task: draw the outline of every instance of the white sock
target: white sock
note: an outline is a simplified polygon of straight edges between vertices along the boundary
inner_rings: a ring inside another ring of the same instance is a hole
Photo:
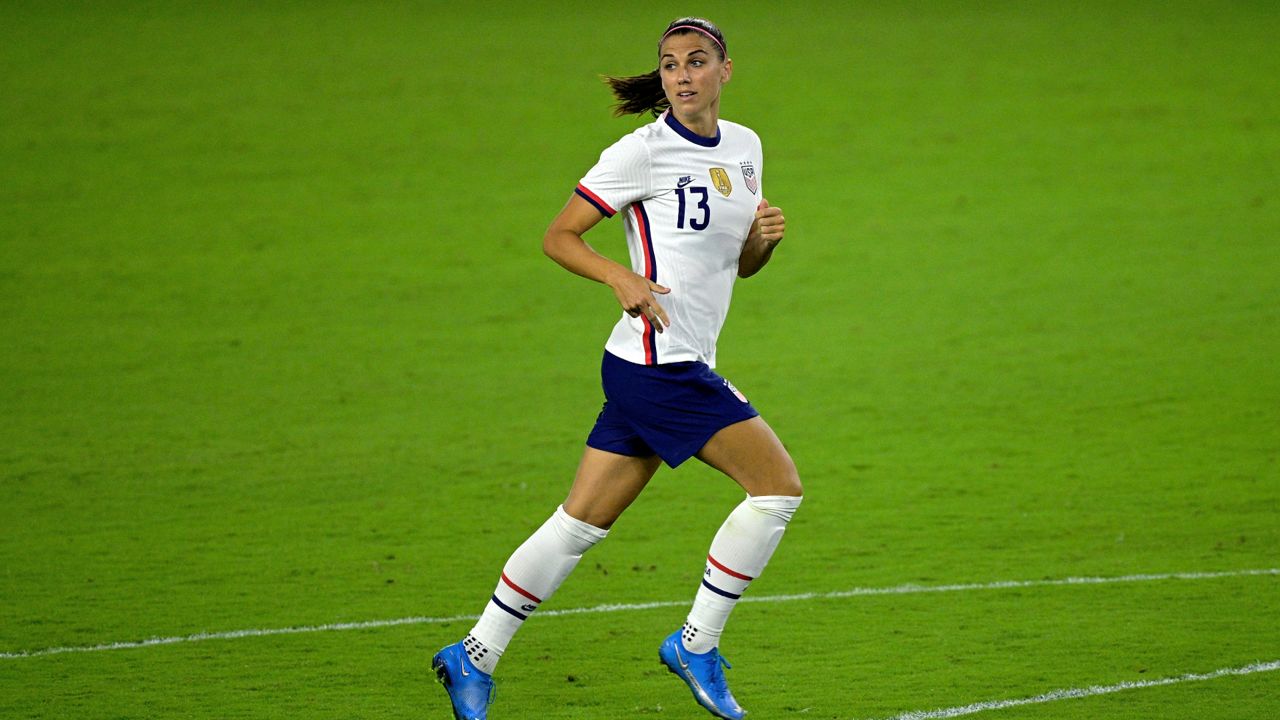
[[[513,635],[542,602],[550,597],[575,567],[585,552],[607,535],[607,531],[570,517],[561,505],[547,521],[526,540],[508,559],[493,595],[464,645],[472,662],[483,672],[491,674]]]
[[[682,633],[683,646],[691,653],[706,653],[717,646],[725,624],[735,605],[750,583],[764,569],[780,540],[789,522],[803,499],[798,496],[750,496],[732,511],[713,539],[707,561],[704,575]]]

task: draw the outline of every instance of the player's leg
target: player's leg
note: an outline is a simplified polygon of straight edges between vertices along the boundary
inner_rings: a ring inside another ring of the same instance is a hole
[[[713,539],[708,555],[704,577],[688,619],[685,633],[687,644],[692,651],[703,652],[716,647],[728,616],[751,581],[764,569],[802,498],[803,490],[794,461],[768,424],[759,416],[720,429],[702,449],[697,457],[732,478],[748,493],[748,497],[732,511]]]
[[[587,447],[580,462],[573,485],[563,506],[570,516],[606,531],[638,496],[658,469],[661,459],[655,455],[636,457],[623,455]]]
[[[698,702],[719,717],[735,720],[746,715],[725,683],[718,646],[728,616],[752,580],[760,574],[778,544],[787,525],[801,501],[802,488],[794,462],[767,423],[759,416],[727,426],[718,431],[696,456],[732,478],[749,493],[747,499],[734,509],[716,534],[708,554],[704,576],[684,627],[665,639],[659,653],[666,666],[687,682]]]
[[[732,478],[751,496],[802,496],[803,490],[795,463],[775,433],[761,416],[726,426],[715,433],[697,455],[699,459]]]
[[[476,649],[470,653],[473,663],[490,674],[514,634],[543,601],[549,598],[576,566],[584,553],[606,536],[608,528],[642,491],[657,470],[658,457],[633,457],[586,447],[568,497],[563,505],[511,555],[504,567],[494,593],[480,618],[468,636],[468,644]]]
[[[464,640],[444,648],[433,659],[433,668],[449,690],[456,717],[485,718],[492,686],[491,675],[513,635],[544,600],[549,598],[579,562],[583,554],[607,535],[607,529],[649,483],[660,461],[656,456],[640,457],[622,455],[588,447],[585,451],[568,498],[507,560],[496,588],[481,617]]]

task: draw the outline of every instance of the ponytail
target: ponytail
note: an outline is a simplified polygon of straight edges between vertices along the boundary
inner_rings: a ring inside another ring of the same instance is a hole
[[[643,114],[649,111],[655,117],[671,106],[662,86],[659,70],[655,70],[643,75],[623,77],[605,76],[604,81],[609,85],[618,101],[614,107],[614,117],[632,114]],[[722,62],[728,58],[724,35],[720,29],[707,19],[695,17],[683,17],[669,24],[658,44],[660,52],[662,41],[669,36],[696,33],[711,39]]]
[[[609,85],[618,101],[615,105],[613,115],[617,117],[632,114],[642,114],[649,112],[656,117],[671,105],[663,89],[659,71],[655,69],[647,74],[625,77],[604,76],[604,81]]]

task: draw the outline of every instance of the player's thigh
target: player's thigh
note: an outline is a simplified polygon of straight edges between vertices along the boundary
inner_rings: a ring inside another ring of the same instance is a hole
[[[696,455],[699,459],[731,477],[751,496],[768,495],[801,496],[803,490],[794,461],[770,426],[760,416],[727,426],[717,432]]]
[[[597,527],[608,529],[636,498],[654,475],[661,461],[657,455],[643,457],[627,456],[587,447],[578,468],[573,485],[564,504],[565,510],[570,516]]]

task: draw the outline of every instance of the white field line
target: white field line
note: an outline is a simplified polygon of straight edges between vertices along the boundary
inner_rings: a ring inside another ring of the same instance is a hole
[[[1129,690],[1211,680],[1227,676],[1239,676],[1280,670],[1280,660],[1264,662],[1234,668],[1225,668],[1205,673],[1194,673],[1171,677],[1142,681],[1123,682],[1112,685],[1102,686],[1097,685],[1081,688],[1058,689],[1032,697],[1015,699],[986,701],[963,706],[925,711],[913,711],[900,714],[883,720],[931,720],[964,716],[992,710],[1114,693]]]
[[[1280,576],[1280,568],[1212,572],[1197,572],[1142,574],[1108,577],[1083,577],[924,586],[912,584],[875,588],[857,588],[841,591],[746,597],[740,602],[775,603],[808,600],[838,599],[866,596],[921,594],[1081,585],[1097,585],[1175,580],[1203,580],[1255,576]],[[266,628],[197,633],[183,636],[155,637],[146,640],[116,642],[93,645],[52,647],[32,650],[0,652],[0,661],[70,653],[82,653],[129,649],[217,640],[350,630],[372,629],[406,625],[441,624],[476,620],[479,615],[457,615],[444,617],[414,617],[279,628]],[[659,601],[644,603],[612,604],[544,611],[538,613],[538,617],[555,617],[575,615],[637,611],[659,608],[686,606],[691,602],[687,600]]]

